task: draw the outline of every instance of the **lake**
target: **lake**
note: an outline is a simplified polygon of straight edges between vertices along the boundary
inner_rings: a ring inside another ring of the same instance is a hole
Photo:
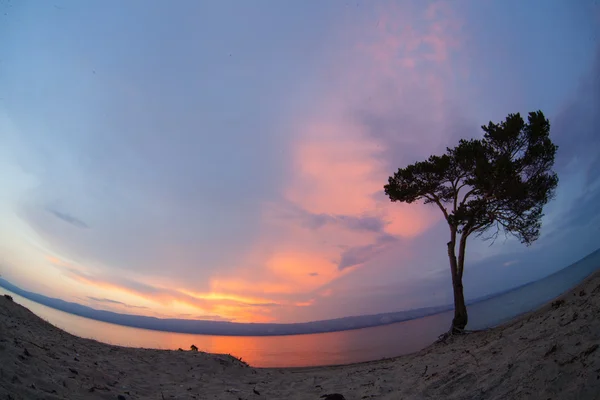
[[[397,356],[417,351],[433,343],[437,337],[449,328],[453,315],[452,311],[392,324],[362,329],[316,334],[279,336],[222,336],[187,334],[156,331],[122,326],[98,321],[66,313],[37,303],[0,287],[0,293],[8,293],[19,303],[50,323],[72,334],[116,345],[136,347],[166,349],[189,348],[192,343],[202,351],[213,353],[230,353],[256,367],[291,367],[345,364]],[[582,260],[541,280],[474,304],[469,305],[470,329],[480,329],[495,326],[519,315],[535,309],[575,286],[600,267],[600,250]]]

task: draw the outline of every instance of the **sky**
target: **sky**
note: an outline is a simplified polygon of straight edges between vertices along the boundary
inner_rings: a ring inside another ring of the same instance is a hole
[[[90,2],[59,0],[51,2],[0,0],[0,187],[0,276],[24,289],[105,310],[161,317],[249,322],[301,322],[357,315],[398,311],[453,302],[446,248],[449,232],[440,212],[431,205],[390,203],[382,190],[389,176],[400,167],[441,152],[462,138],[481,137],[480,125],[504,119],[508,113],[542,110],[551,121],[551,137],[560,146],[555,165],[560,181],[556,199],[546,207],[541,237],[531,248],[503,236],[493,244],[470,238],[464,278],[467,299],[498,292],[551,274],[600,247],[600,6],[597,1],[337,1],[197,1],[113,0]]]

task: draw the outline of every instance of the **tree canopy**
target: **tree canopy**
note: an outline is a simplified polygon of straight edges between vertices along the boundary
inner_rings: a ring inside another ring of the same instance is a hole
[[[421,200],[438,205],[450,227],[450,240],[447,244],[454,292],[455,314],[450,332],[463,332],[468,320],[462,284],[467,238],[473,233],[482,234],[490,229],[495,230],[489,238],[495,238],[500,231],[513,235],[528,246],[539,238],[544,205],[554,196],[559,177],[552,170],[557,147],[550,139],[550,124],[541,111],[529,113],[527,124],[519,114],[509,114],[505,120],[498,124],[492,123],[482,126],[484,134],[482,139],[460,140],[456,147],[446,149],[446,153],[440,156],[431,156],[426,161],[418,162],[398,170],[383,188],[391,200],[409,203]],[[457,258],[456,249],[457,241],[459,245]]]
[[[549,138],[550,124],[541,111],[529,113],[527,124],[519,114],[509,114],[505,121],[498,124],[492,123],[482,126],[485,133],[482,139],[460,140],[456,147],[448,148],[444,155],[431,157],[427,160],[401,168],[389,179],[384,191],[392,201],[411,203],[420,200],[438,205],[451,228],[464,235],[484,232],[495,226],[495,235],[502,230],[517,237],[521,242],[529,245],[539,237],[543,207],[553,196],[558,183],[558,175],[551,170],[557,148]]]

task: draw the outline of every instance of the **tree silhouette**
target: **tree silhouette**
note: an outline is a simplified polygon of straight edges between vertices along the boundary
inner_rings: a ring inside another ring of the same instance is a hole
[[[505,120],[498,124],[490,123],[482,128],[485,136],[481,139],[461,140],[455,148],[447,148],[446,153],[399,169],[388,181],[384,188],[391,201],[410,203],[421,200],[426,204],[435,204],[442,212],[450,230],[450,240],[447,244],[453,287],[455,313],[450,333],[462,332],[468,322],[462,282],[467,238],[472,234],[481,235],[491,230],[491,234],[484,239],[495,239],[501,231],[515,236],[524,244],[529,245],[539,238],[544,205],[553,198],[558,182],[558,176],[552,169],[557,147],[549,138],[550,124],[541,111],[529,113],[527,124],[519,114],[509,114]],[[455,250],[458,243],[458,258]]]

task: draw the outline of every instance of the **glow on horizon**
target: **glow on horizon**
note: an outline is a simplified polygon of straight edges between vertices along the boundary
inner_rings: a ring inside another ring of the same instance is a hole
[[[586,223],[574,219],[573,207],[583,200],[600,196],[596,170],[600,168],[598,138],[593,132],[600,95],[592,90],[600,70],[597,9],[593,2],[536,1],[525,4],[427,1],[281,4],[238,5],[234,14],[224,2],[181,1],[169,8],[160,2],[87,4],[65,0],[59,9],[24,1],[9,10],[0,25],[0,36],[10,38],[0,45],[0,231],[0,274],[24,289],[106,310],[152,316],[256,322],[298,322],[445,304],[452,300],[445,256],[446,229],[437,210],[423,205],[391,204],[381,189],[394,169],[445,149],[462,137],[479,136],[482,123],[503,119],[507,113],[542,109],[552,120],[554,138],[561,147],[557,166],[561,180],[557,201],[549,207],[542,239],[528,250],[511,240],[491,247],[474,239],[469,245],[466,292],[471,298],[497,291],[549,274],[599,247],[592,234],[599,210],[586,202]],[[545,265],[531,262],[538,254],[561,254]],[[110,32],[101,18],[115,20]],[[580,169],[568,168],[577,159]]]

